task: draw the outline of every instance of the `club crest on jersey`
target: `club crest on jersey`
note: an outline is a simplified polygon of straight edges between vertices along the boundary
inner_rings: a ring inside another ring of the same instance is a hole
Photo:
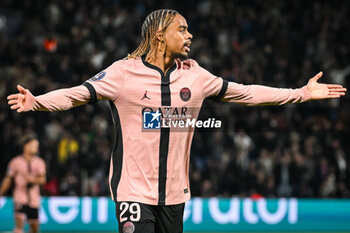
[[[107,72],[101,71],[103,72],[100,72],[88,80],[92,81],[95,81],[100,80],[105,77],[106,73]]]
[[[189,88],[185,87],[181,89],[179,94],[181,99],[185,102],[187,102],[191,97],[191,92]]]
[[[123,233],[133,233],[135,230],[135,226],[131,221],[130,223],[129,221],[125,223],[123,227]]]

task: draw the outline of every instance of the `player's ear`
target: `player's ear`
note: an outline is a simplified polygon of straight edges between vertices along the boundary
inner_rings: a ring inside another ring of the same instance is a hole
[[[164,38],[163,31],[159,30],[156,32],[156,40],[160,42],[164,42]]]

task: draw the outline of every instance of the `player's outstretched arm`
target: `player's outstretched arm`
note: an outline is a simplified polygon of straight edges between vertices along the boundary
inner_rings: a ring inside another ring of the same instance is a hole
[[[15,94],[12,94],[7,97],[10,108],[18,112],[37,111],[60,111],[67,110],[73,107],[79,106],[83,104],[88,103],[90,99],[90,93],[87,88],[83,85],[65,89],[61,89],[50,92],[43,95],[37,96],[33,96],[29,90],[22,87],[23,86],[18,85],[17,88],[19,92]]]
[[[332,98],[338,98],[344,95],[347,90],[342,85],[334,84],[325,84],[316,82],[322,77],[322,72],[309,79],[308,84],[301,88],[297,89],[281,88],[277,88],[259,85],[246,85],[238,84],[233,82],[229,82],[227,90],[223,98],[223,101],[237,103],[250,106],[257,105],[280,105],[290,103],[299,103],[304,102],[310,100],[327,99]]]
[[[323,73],[324,72],[320,72],[308,81],[307,88],[310,94],[311,99],[317,100],[318,99],[338,98],[345,95],[345,94],[347,90],[342,85],[334,84],[328,84],[318,83],[317,81],[322,77]]]

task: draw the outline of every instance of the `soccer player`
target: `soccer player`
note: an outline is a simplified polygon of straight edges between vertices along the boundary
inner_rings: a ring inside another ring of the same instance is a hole
[[[189,157],[193,131],[175,132],[166,126],[152,131],[141,130],[143,109],[170,109],[175,110],[179,109],[200,108],[204,99],[210,97],[223,101],[249,105],[279,105],[289,103],[299,103],[314,99],[338,98],[347,92],[341,85],[317,83],[322,76],[322,72],[311,78],[305,86],[299,89],[287,89],[253,85],[244,85],[224,80],[211,74],[193,60],[188,58],[192,38],[185,18],[176,11],[163,9],[155,11],[148,15],[142,26],[142,35],[143,39],[138,48],[124,59],[116,62],[87,81],[82,85],[66,89],[57,90],[35,97],[26,89],[21,86],[17,86],[19,93],[8,96],[9,104],[16,112],[35,111],[56,111],[65,110],[87,103],[94,103],[99,100],[109,100],[116,134],[111,156],[109,181],[111,195],[116,204],[116,209],[120,232],[150,233],[154,232],[167,233],[183,232],[183,219],[184,203],[190,199],[189,174]]]
[[[39,222],[38,213],[40,205],[40,185],[46,184],[46,166],[44,160],[37,156],[39,149],[39,142],[35,135],[27,135],[22,139],[23,153],[13,158],[9,163],[6,175],[2,182],[0,189],[0,197],[3,196],[10,187],[13,179],[15,184],[13,193],[15,225],[14,233],[22,233],[26,217],[30,226],[30,232],[33,233],[39,232]]]

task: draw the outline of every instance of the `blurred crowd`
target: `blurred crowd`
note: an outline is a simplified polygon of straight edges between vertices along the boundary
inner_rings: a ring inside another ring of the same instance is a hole
[[[306,84],[308,79],[320,71],[325,72],[321,82],[339,83],[349,87],[350,65],[350,3],[345,1],[279,1],[275,0],[261,1],[229,0],[225,1],[203,0],[154,1],[127,0],[51,0],[47,1],[1,0],[0,8],[0,178],[4,177],[8,160],[22,152],[18,141],[24,134],[35,131],[40,137],[40,155],[47,161],[48,181],[43,190],[46,195],[88,195],[97,196],[109,194],[108,181],[109,160],[114,134],[108,104],[104,102],[80,107],[64,112],[32,112],[18,114],[8,108],[6,95],[16,92],[16,85],[20,84],[36,95],[56,89],[79,85],[118,59],[123,58],[134,50],[140,41],[141,24],[148,13],[155,9],[170,8],[178,10],[187,20],[190,32],[194,35],[190,56],[212,73],[227,80],[245,84],[260,84],[278,87],[298,88]],[[224,122],[222,129],[215,131],[198,131],[195,135],[191,155],[190,176],[192,196],[253,197],[350,197],[350,145],[347,141],[349,137],[350,103],[349,96],[336,100],[314,101],[296,105],[265,107],[247,107],[231,104],[205,101],[201,114],[202,118],[214,116]]]

